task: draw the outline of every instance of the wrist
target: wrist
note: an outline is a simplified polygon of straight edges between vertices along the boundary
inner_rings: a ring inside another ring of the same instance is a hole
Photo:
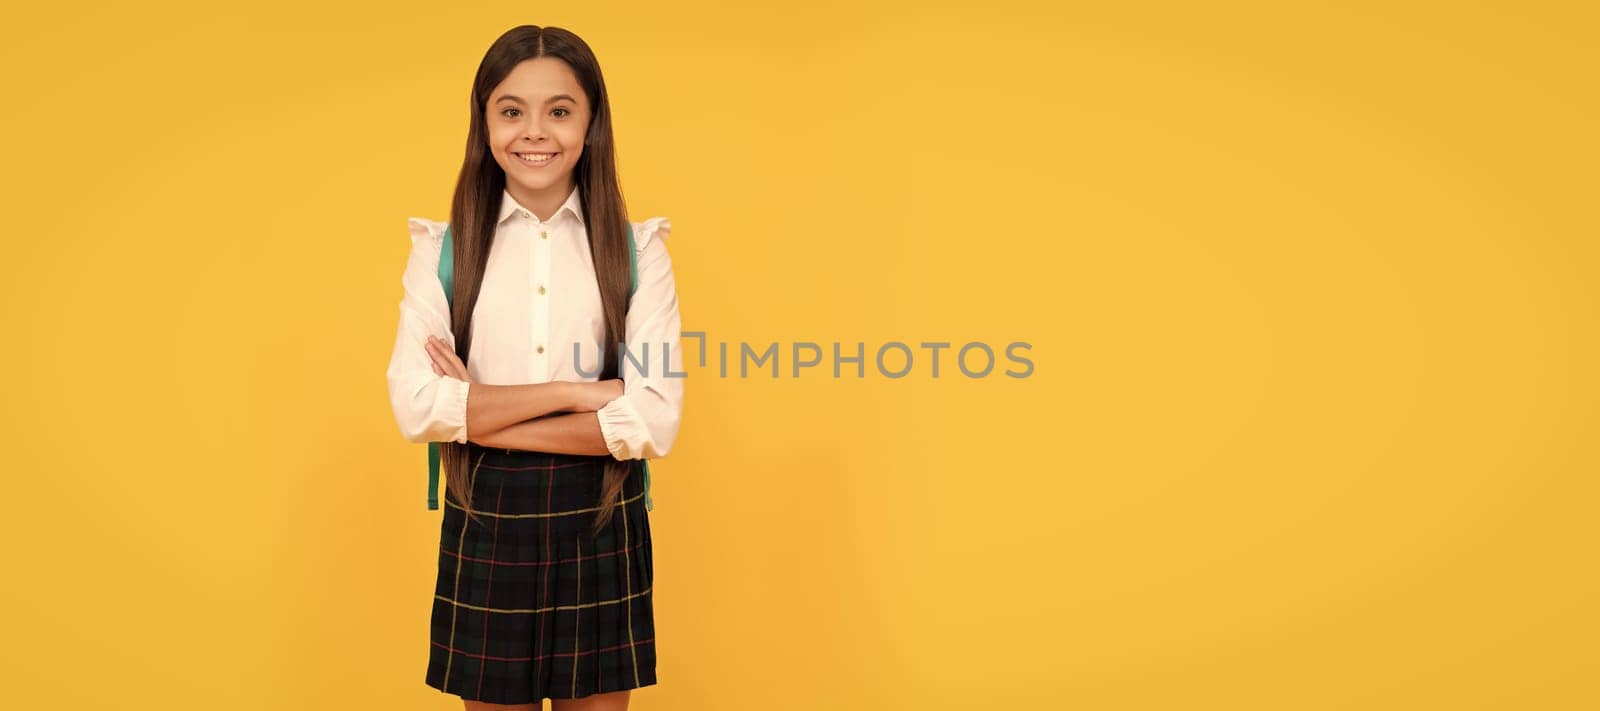
[[[581,384],[569,381],[552,381],[547,384],[554,388],[554,395],[559,406],[558,412],[572,412],[581,409]]]

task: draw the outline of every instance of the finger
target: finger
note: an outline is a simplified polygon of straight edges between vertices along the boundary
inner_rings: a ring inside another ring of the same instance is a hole
[[[459,378],[460,376],[457,366],[459,359],[453,351],[441,342],[435,343],[429,355],[437,367],[441,369],[443,373]]]
[[[428,344],[428,352],[433,359],[441,364],[446,363],[446,356],[453,353],[451,349],[441,340],[436,338],[431,338]]]
[[[465,369],[457,366],[454,356],[447,352],[435,353],[430,355],[432,365],[436,373],[440,375],[447,375],[462,380],[467,380]]]
[[[452,352],[447,354],[448,361],[457,378],[463,380],[468,380],[467,372],[466,368],[457,355]]]
[[[460,380],[468,380],[467,370],[460,360],[458,355],[446,344],[444,340],[430,335],[428,341],[428,352],[436,368],[442,369],[441,374],[447,374]]]
[[[432,357],[434,364],[441,369],[441,374],[447,374],[460,380],[468,380],[466,368],[461,363],[458,356],[446,348],[441,346]]]

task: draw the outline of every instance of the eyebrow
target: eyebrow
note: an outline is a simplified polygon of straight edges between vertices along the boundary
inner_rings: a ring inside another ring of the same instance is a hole
[[[577,103],[575,98],[567,94],[558,94],[548,98],[545,103],[547,104],[562,100],[566,100],[573,103]],[[521,104],[527,104],[524,100],[519,97],[512,95],[503,95],[495,102],[497,103],[509,100]]]

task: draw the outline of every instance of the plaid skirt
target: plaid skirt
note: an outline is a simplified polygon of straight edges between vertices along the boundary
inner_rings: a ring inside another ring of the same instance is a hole
[[[426,685],[465,699],[501,704],[539,703],[542,698],[573,698],[652,685],[656,682],[652,587],[653,575],[650,529],[644,502],[643,469],[635,462],[610,523],[597,535],[591,534],[606,456],[584,456],[468,446],[476,467],[472,507],[481,522],[469,522],[458,498],[445,491],[436,588],[431,616],[431,642]]]

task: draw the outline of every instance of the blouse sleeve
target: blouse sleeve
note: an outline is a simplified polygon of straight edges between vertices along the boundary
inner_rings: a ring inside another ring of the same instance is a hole
[[[387,370],[387,381],[393,413],[402,435],[411,442],[453,441],[463,443],[467,442],[466,411],[469,382],[435,373],[425,347],[427,336],[437,336],[453,346],[454,338],[450,328],[449,308],[437,272],[446,223],[410,217],[411,251],[402,277],[403,295],[399,305],[399,320],[396,338]]]
[[[598,410],[600,427],[610,453],[619,460],[659,457],[667,455],[678,433],[683,401],[684,375],[680,341],[681,324],[670,257],[664,241],[670,232],[670,223],[666,217],[653,217],[641,223],[633,223],[637,255],[638,287],[631,300],[626,320],[625,349],[632,356],[623,355],[620,362],[625,392]]]

